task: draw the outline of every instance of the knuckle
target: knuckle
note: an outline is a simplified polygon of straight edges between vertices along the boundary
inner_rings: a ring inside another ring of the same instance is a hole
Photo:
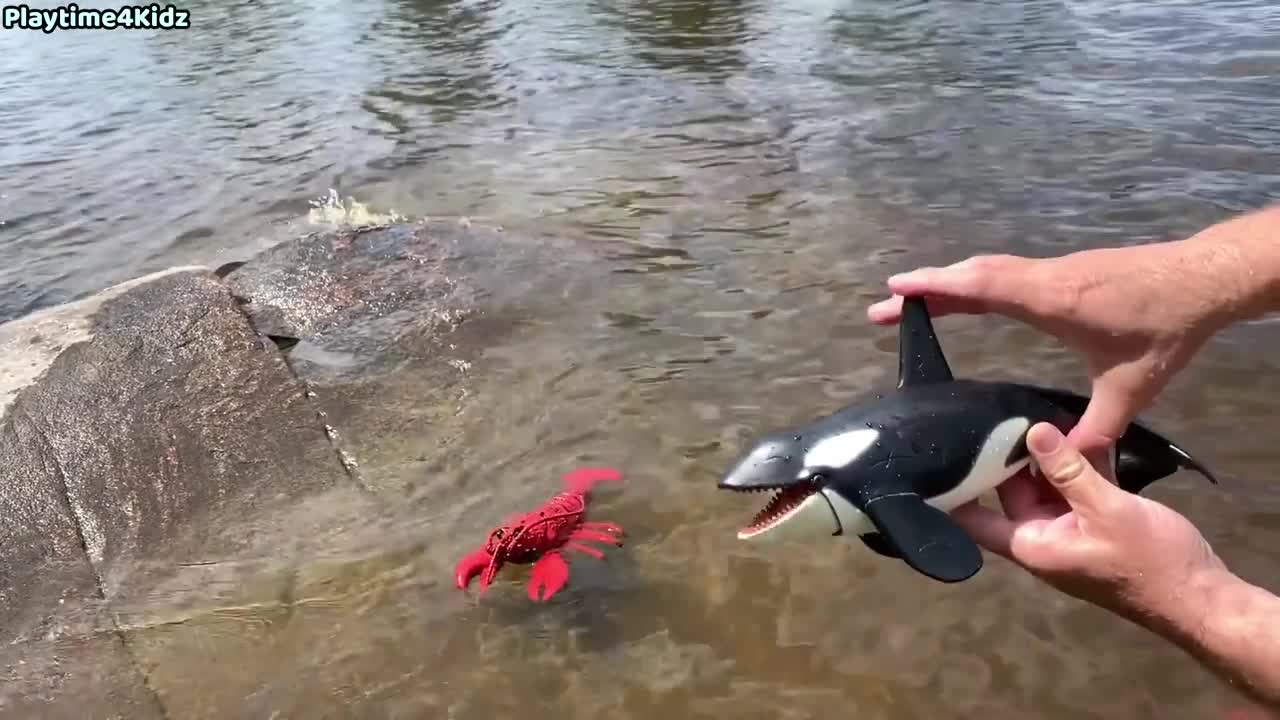
[[[1078,480],[1084,473],[1086,465],[1082,457],[1077,453],[1062,453],[1048,462],[1042,463],[1042,469],[1046,470],[1058,483],[1068,483]]]
[[[1009,254],[986,254],[972,257],[964,263],[962,275],[957,280],[963,287],[964,294],[972,298],[985,301],[1012,301],[1022,285],[1020,279],[1027,270],[1029,259]]]
[[[1049,317],[1066,317],[1078,312],[1086,286],[1078,276],[1066,273],[1056,272],[1051,264],[1037,265],[1029,271],[1032,281],[1032,286],[1039,288],[1039,292],[1033,293],[1030,299],[1033,311],[1039,315]]]
[[[981,297],[991,289],[992,279],[998,272],[1000,263],[996,256],[984,255],[971,257],[955,267],[955,283],[962,294],[974,297]]]

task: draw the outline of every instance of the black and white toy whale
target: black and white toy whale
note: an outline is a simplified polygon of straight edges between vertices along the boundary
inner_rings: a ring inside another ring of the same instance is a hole
[[[868,402],[856,403],[802,427],[766,435],[722,477],[717,487],[737,491],[775,491],[770,502],[737,537],[744,540],[804,539],[836,535],[856,535],[877,554],[900,559],[919,572],[943,583],[964,581],[982,569],[983,557],[977,545],[948,515],[951,510],[996,487],[1032,462],[1024,441],[1028,429],[1037,422],[1049,421],[1064,431],[1072,427],[1087,408],[1088,398],[1067,391],[1015,383],[953,379],[923,299],[911,297],[904,300],[899,332],[899,380],[896,392]],[[1133,494],[1180,469],[1194,469],[1216,484],[1214,475],[1179,446],[1135,421],[1115,444],[1111,458],[1118,486]]]

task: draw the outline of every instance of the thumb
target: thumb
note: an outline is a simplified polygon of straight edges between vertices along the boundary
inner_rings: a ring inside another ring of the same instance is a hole
[[[1071,445],[1054,425],[1042,422],[1035,425],[1028,431],[1026,441],[1028,449],[1041,473],[1075,511],[1083,515],[1095,517],[1106,515],[1113,503],[1117,488],[1095,470],[1078,449]]]

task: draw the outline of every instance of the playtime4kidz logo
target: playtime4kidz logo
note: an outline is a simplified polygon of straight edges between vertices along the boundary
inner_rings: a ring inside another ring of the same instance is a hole
[[[108,9],[82,8],[75,3],[53,8],[34,8],[27,5],[5,5],[0,8],[0,27],[6,30],[38,30],[48,34],[59,30],[101,30],[129,29],[138,30],[165,29],[190,29],[190,11],[171,5],[127,5]]]

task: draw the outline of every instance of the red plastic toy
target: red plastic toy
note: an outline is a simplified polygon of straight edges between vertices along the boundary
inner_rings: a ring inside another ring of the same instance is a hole
[[[490,531],[483,546],[462,558],[455,567],[455,583],[459,589],[465,589],[476,575],[480,575],[479,588],[482,595],[504,563],[525,564],[534,563],[527,587],[527,595],[535,601],[546,601],[564,586],[569,576],[569,567],[561,552],[574,551],[602,559],[604,553],[593,547],[584,545],[579,541],[594,541],[622,546],[622,529],[613,523],[585,521],[585,513],[591,490],[600,481],[621,481],[620,471],[602,466],[576,469],[562,477],[564,490],[531,512],[510,516],[500,525]]]

